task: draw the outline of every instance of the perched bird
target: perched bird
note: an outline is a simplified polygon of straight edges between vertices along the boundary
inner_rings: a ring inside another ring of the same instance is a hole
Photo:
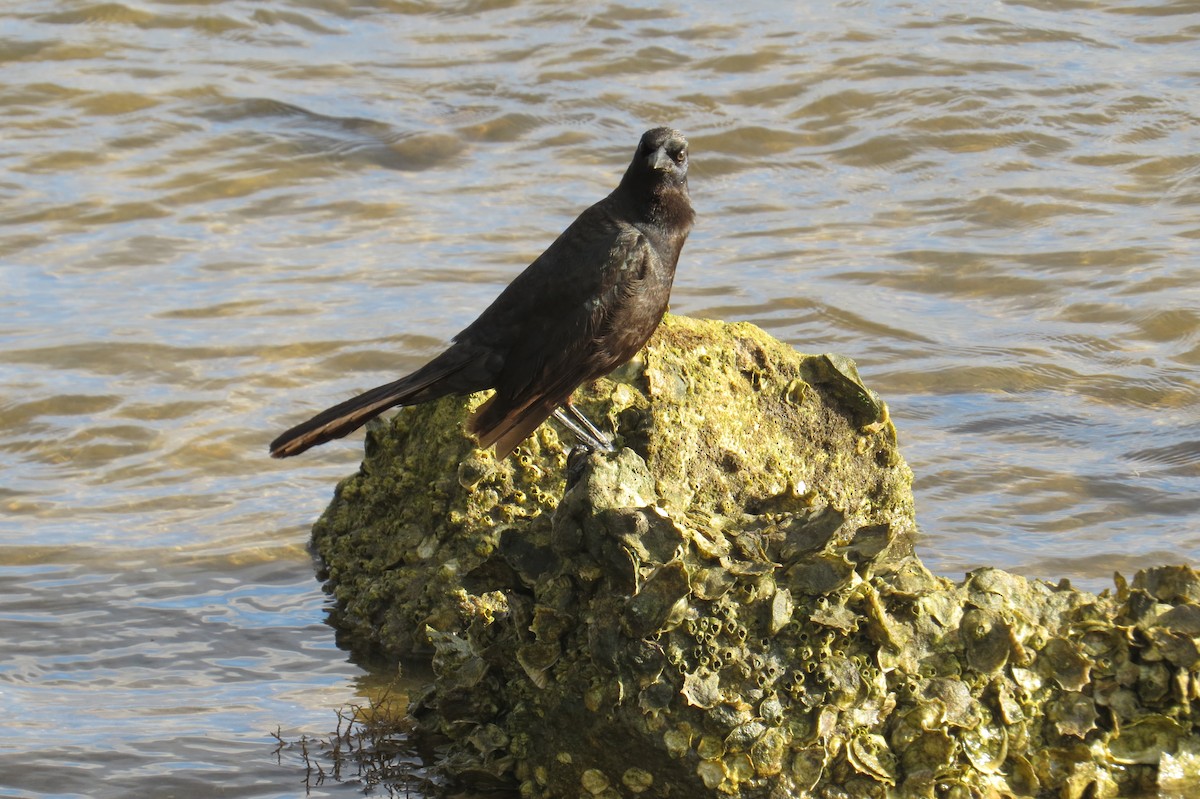
[[[695,219],[687,187],[688,143],[680,132],[663,127],[646,131],[616,190],[586,210],[484,310],[476,320],[454,337],[450,347],[417,371],[338,404],[280,435],[269,447],[272,457],[288,457],[349,433],[389,408],[495,388],[495,392],[473,415],[467,425],[482,447],[494,446],[497,457],[505,457],[552,414],[593,449],[612,450],[609,440],[570,403],[576,387],[605,375],[637,354],[658,326],[666,310],[678,258]]]

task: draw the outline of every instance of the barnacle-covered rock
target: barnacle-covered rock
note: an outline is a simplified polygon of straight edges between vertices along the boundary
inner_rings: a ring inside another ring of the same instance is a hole
[[[886,407],[845,357],[800,355],[753,327],[669,317],[641,356],[618,376],[581,393],[576,400],[617,434],[618,453],[570,459],[549,424],[501,463],[473,447],[460,431],[463,418],[480,399],[448,400],[409,410],[371,431],[361,473],[345,481],[314,532],[342,642],[360,654],[394,659],[431,651],[436,679],[413,697],[420,738],[437,743],[440,767],[457,782],[519,789],[523,797],[783,797],[1130,796],[1193,785],[1200,776],[1200,617],[1200,577],[1187,566],[1149,570],[1099,596],[986,568],[955,584],[930,574],[912,551],[914,523],[910,481]]]

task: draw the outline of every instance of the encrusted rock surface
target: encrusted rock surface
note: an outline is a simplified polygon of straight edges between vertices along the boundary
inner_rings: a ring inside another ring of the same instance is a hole
[[[577,400],[589,415],[617,433],[620,452],[572,463],[549,424],[505,462],[473,448],[461,425],[473,402],[453,399],[399,413],[391,424],[373,427],[361,473],[344,481],[314,532],[342,643],[362,656],[393,660],[432,652],[436,678],[413,701],[420,734],[440,744],[442,768],[462,782],[518,788],[524,796],[956,797],[1001,796],[1101,797],[1188,788],[1196,778],[1200,738],[1190,710],[1200,695],[1200,579],[1187,567],[1154,569],[1099,596],[983,568],[958,585],[929,573],[914,554],[911,479],[885,408],[844,358],[800,355],[754,327],[669,317],[641,357],[613,380],[602,380]]]

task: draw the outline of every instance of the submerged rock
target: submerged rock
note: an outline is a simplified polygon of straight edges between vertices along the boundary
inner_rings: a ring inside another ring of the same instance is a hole
[[[363,656],[394,660],[430,651],[436,678],[412,703],[422,737],[441,744],[441,766],[452,778],[485,787],[518,786],[523,796],[1028,796],[1101,797],[1171,786],[1196,774],[1200,748],[1190,704],[1200,697],[1200,578],[1187,568],[1146,571],[1113,593],[1097,596],[984,568],[957,585],[929,573],[915,555],[911,473],[899,454],[886,407],[844,357],[800,355],[754,327],[668,317],[638,361],[576,400],[617,434],[618,453],[586,458],[566,485],[567,451],[548,424],[506,461],[497,462],[464,437],[462,422],[476,400],[448,400],[405,411],[371,430],[361,471],[344,482],[313,533],[342,643]]]

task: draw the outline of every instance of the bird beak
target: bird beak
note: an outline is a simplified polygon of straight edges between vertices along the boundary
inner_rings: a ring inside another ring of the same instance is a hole
[[[657,171],[669,171],[674,167],[674,162],[672,158],[668,156],[664,148],[659,148],[654,155],[654,160],[651,168]]]

